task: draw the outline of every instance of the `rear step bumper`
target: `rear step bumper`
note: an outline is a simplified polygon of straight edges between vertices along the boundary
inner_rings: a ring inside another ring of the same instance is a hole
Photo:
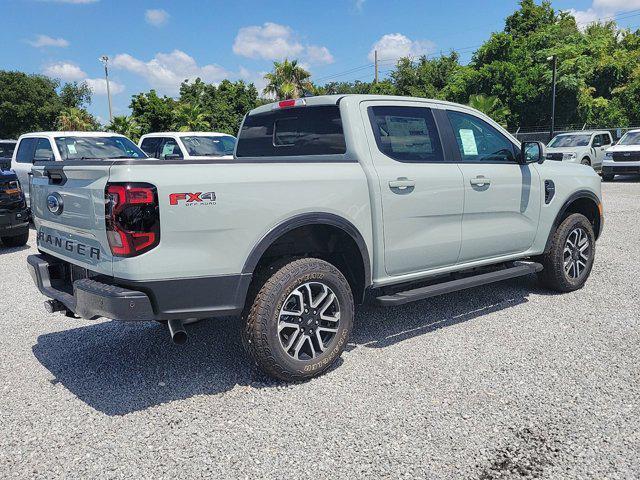
[[[381,296],[376,299],[379,304],[383,306],[397,306],[424,299],[436,296],[500,281],[531,274],[542,270],[542,264],[531,262],[517,262],[514,266],[491,272],[475,275],[460,279],[448,281],[388,295]]]
[[[56,278],[52,279],[51,273],[61,269],[61,264],[51,261],[40,255],[30,255],[27,259],[29,271],[36,285],[42,294],[52,299],[60,302],[70,311],[83,318],[92,320],[100,317],[128,321],[140,321],[153,320],[155,317],[150,299],[145,293],[107,284],[93,279],[85,278],[74,281],[72,285],[72,292],[55,287],[65,285],[56,285]]]

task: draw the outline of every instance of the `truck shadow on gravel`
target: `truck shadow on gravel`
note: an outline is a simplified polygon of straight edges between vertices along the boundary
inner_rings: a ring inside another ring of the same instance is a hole
[[[51,380],[52,388],[59,383],[91,407],[108,415],[123,415],[161,404],[200,395],[212,395],[229,391],[238,385],[265,388],[283,385],[255,371],[241,345],[239,319],[225,318],[188,325],[189,340],[185,346],[172,345],[165,326],[154,322],[130,323],[107,321],[72,329],[41,335],[32,349],[36,358],[55,378]],[[358,311],[351,340],[347,348],[383,348],[405,340],[526,302],[529,292],[545,293],[537,289],[535,279],[525,278],[506,283],[497,284],[419,302],[402,307],[382,308],[369,303]]]

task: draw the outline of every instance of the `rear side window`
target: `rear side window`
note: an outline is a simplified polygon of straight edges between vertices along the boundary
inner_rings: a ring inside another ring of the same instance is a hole
[[[368,109],[370,119],[378,148],[384,154],[396,160],[403,162],[440,162],[444,160],[440,140],[431,109],[423,107],[387,106],[375,106]]]
[[[37,140],[34,156],[34,161],[51,161],[54,159],[51,144],[49,140],[45,138],[41,138]]]
[[[147,155],[151,157],[155,157],[158,147],[162,139],[158,137],[154,137],[150,138],[145,138],[142,142],[140,147]]]
[[[16,161],[19,163],[33,163],[33,156],[36,144],[38,139],[34,138],[25,138],[19,142],[18,150],[16,156]]]
[[[308,155],[331,155],[344,154],[346,150],[345,141],[339,107],[332,105],[327,106],[303,107],[287,109],[247,116],[241,130],[236,151],[237,157],[299,156]]]

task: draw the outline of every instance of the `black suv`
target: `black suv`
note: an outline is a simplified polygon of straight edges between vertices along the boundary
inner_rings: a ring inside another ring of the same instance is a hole
[[[16,174],[10,171],[2,171],[0,168],[0,243],[7,247],[16,247],[25,245],[29,237],[29,215],[24,195],[21,189]]]

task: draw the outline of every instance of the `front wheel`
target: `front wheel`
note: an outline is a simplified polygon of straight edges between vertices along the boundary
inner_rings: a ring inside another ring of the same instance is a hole
[[[305,258],[290,262],[277,270],[262,285],[251,304],[243,331],[243,343],[258,367],[268,375],[286,381],[301,381],[320,375],[333,365],[343,351],[352,329],[354,313],[354,302],[349,284],[342,273],[330,263],[316,258]]]
[[[589,158],[586,157],[582,159],[581,163],[582,165],[591,166],[591,162]]]
[[[542,284],[551,289],[561,292],[570,292],[582,288],[591,272],[595,256],[595,237],[592,225],[584,215],[575,213],[569,216],[560,224],[554,233],[551,242],[551,247],[548,252],[542,256],[543,269],[539,276]]]

